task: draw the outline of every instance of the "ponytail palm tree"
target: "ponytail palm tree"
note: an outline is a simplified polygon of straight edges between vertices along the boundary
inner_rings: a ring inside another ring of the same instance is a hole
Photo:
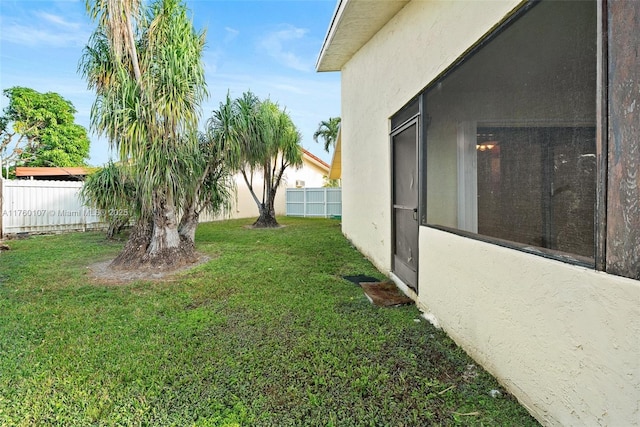
[[[285,171],[289,166],[302,166],[302,150],[300,145],[301,135],[286,112],[269,100],[261,100],[251,92],[245,92],[241,97],[232,102],[228,95],[225,103],[221,103],[219,108],[208,121],[212,133],[218,141],[226,141],[229,148],[228,162],[232,167],[240,172],[258,208],[259,216],[253,226],[258,227],[278,227],[275,215],[275,199]]]
[[[197,139],[197,144],[186,144],[185,146],[193,149],[193,153],[186,153],[183,159],[188,160],[181,162],[185,170],[183,175],[191,177],[191,182],[183,185],[190,190],[185,192],[181,218],[178,229],[180,236],[190,242],[194,242],[196,230],[200,214],[206,212],[212,215],[217,215],[229,210],[232,194],[235,190],[235,182],[233,178],[233,172],[231,168],[229,147],[224,140],[217,139],[209,130],[189,136]]]
[[[188,174],[189,168],[183,164],[195,150],[190,144],[197,145],[197,139],[183,136],[195,133],[199,116],[199,106],[206,94],[202,55],[205,39],[204,33],[195,30],[184,5],[180,0],[155,0],[143,9],[140,0],[87,0],[88,13],[97,23],[97,28],[84,52],[81,62],[81,70],[90,88],[95,90],[97,97],[92,109],[91,121],[93,128],[106,137],[119,154],[121,162],[129,164],[133,175],[140,211],[137,227],[145,232],[131,233],[138,241],[132,239],[116,261],[124,265],[146,262],[163,265],[181,262],[193,255],[192,243],[179,238],[177,213],[187,193],[193,190],[193,180]],[[132,259],[139,257],[141,233],[148,241],[141,259]]]

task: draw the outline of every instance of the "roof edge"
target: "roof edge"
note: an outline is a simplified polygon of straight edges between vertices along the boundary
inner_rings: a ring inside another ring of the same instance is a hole
[[[303,154],[313,163],[329,172],[330,167],[331,166],[318,157],[307,150],[303,148]]]
[[[331,71],[340,71],[346,62],[382,28],[403,8],[412,0],[339,0],[320,51],[316,64],[316,71],[320,72]]]
[[[326,34],[320,51],[317,58],[315,67],[317,71],[339,71],[337,70],[320,70],[321,62],[328,47],[333,39],[337,27],[341,17],[344,10],[345,5],[348,0],[338,0],[329,26]]]

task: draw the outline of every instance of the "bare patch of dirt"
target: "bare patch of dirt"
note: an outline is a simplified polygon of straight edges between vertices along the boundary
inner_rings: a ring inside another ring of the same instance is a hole
[[[97,283],[109,285],[121,285],[130,283],[137,280],[152,281],[164,281],[169,279],[177,273],[185,271],[210,261],[213,257],[203,254],[196,254],[196,258],[194,262],[177,267],[167,268],[148,266],[133,268],[120,268],[112,266],[113,259],[92,264],[87,267],[91,276]]]

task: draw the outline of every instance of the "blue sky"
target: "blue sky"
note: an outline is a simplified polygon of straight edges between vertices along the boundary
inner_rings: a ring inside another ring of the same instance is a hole
[[[244,91],[251,90],[262,98],[268,98],[286,108],[302,134],[302,146],[328,162],[332,159],[312,137],[320,121],[340,115],[340,73],[318,73],[313,69],[336,4],[336,0],[296,0],[282,1],[260,0],[186,0],[196,28],[207,30],[207,43],[203,57],[205,64],[209,98],[202,106],[203,123],[224,98],[229,90],[232,97],[240,96]],[[72,102],[77,110],[76,122],[89,129],[89,115],[94,96],[77,70],[82,50],[95,27],[86,14],[84,0],[0,0],[0,90],[16,86],[29,87],[41,92],[56,92]],[[91,143],[90,164],[101,165],[110,158],[107,141],[90,132]],[[8,101],[4,96],[0,98],[0,108],[4,109]]]

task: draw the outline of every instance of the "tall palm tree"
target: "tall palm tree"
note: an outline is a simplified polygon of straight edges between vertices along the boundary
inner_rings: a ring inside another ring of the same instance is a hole
[[[326,121],[321,121],[319,124],[318,129],[314,132],[313,137],[316,142],[320,142],[317,140],[320,138],[324,140],[324,147],[325,151],[329,152],[331,148],[335,148],[340,127],[341,119],[340,117],[333,117]]]
[[[136,194],[140,200],[141,210],[138,226],[144,233],[131,233],[135,238],[144,240],[144,235],[148,234],[142,261],[157,264],[169,264],[182,261],[179,254],[189,257],[190,249],[181,247],[182,240],[179,235],[177,213],[186,193],[193,190],[192,178],[184,174],[187,169],[180,162],[194,151],[188,144],[197,144],[197,139],[183,137],[196,131],[200,103],[206,95],[203,64],[201,58],[205,40],[204,32],[196,32],[181,0],[155,0],[144,10],[139,0],[95,0],[86,2],[89,12],[99,25],[85,50],[81,63],[81,69],[91,88],[96,91],[97,97],[92,109],[92,127],[106,136],[119,153],[121,161],[129,163],[135,176]],[[132,238],[115,262],[122,264],[134,262],[139,253],[140,242]],[[127,252],[129,246],[136,247],[132,252]]]

